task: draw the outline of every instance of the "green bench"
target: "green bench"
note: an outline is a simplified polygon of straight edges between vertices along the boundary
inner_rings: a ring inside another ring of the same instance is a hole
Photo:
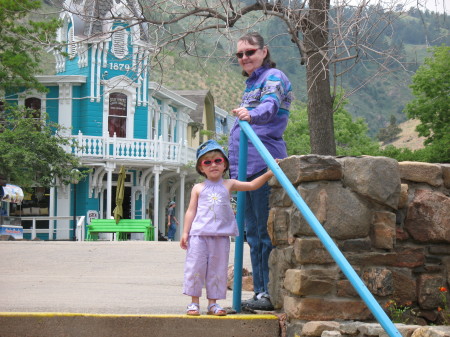
[[[117,225],[114,219],[92,219],[90,224],[87,225],[87,229],[86,240],[90,241],[94,241],[98,240],[98,233],[115,233],[116,235],[115,241],[122,241],[127,240],[127,233],[144,233],[144,240],[149,241],[154,241],[154,228],[150,219],[121,219]]]

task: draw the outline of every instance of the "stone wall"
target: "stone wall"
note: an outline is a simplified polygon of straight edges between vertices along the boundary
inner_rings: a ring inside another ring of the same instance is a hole
[[[346,258],[383,308],[392,299],[399,305],[407,305],[416,311],[413,324],[441,324],[437,308],[443,306],[439,287],[449,288],[450,278],[450,165],[412,162],[401,162],[385,157],[338,157],[307,155],[289,157],[280,162],[281,168]],[[356,320],[366,322],[374,321],[374,317],[339,268],[279,183],[273,177],[268,228],[275,247],[270,256],[270,291],[273,305],[286,313],[290,322],[309,321]]]
[[[289,337],[388,337],[388,335],[379,323],[366,323],[355,321],[345,321],[341,322],[333,321],[310,321],[308,322],[298,322],[291,324],[282,332],[282,336]],[[423,326],[415,325],[395,324],[397,331],[404,337],[450,337],[450,326]]]

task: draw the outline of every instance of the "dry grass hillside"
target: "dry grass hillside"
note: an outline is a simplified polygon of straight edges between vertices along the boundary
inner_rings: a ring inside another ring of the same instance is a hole
[[[418,120],[411,119],[399,124],[400,129],[402,130],[398,138],[394,141],[390,143],[384,145],[392,145],[397,148],[407,148],[411,150],[416,150],[424,148],[423,141],[426,139],[423,137],[419,137],[417,131],[415,131],[416,126],[420,123]]]
[[[159,67],[154,67],[152,74],[152,81],[161,82],[166,87],[173,90],[210,90],[215,100],[215,105],[229,112],[240,104],[243,91],[245,87],[245,79],[240,73],[240,68],[229,66],[215,62],[209,62],[205,64],[197,64],[194,58],[173,57],[167,56],[162,64],[164,70],[161,74]]]

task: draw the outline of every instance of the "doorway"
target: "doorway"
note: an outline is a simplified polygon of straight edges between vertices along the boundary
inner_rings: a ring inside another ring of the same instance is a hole
[[[131,187],[125,187],[123,203],[122,202],[123,212],[123,219],[131,219]],[[115,210],[116,204],[116,192],[117,188],[116,186],[112,186],[112,192],[111,211]],[[113,214],[108,215],[106,214],[107,204],[106,192],[105,190],[103,201],[104,218],[107,219],[113,217]]]

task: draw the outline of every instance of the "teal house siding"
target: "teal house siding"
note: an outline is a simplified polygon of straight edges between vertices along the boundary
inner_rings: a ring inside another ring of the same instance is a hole
[[[7,93],[5,96],[5,100],[8,104],[13,105],[18,105],[19,103],[18,99],[18,95],[17,94]]]
[[[148,107],[146,106],[144,107],[140,107],[136,108],[135,114],[134,125],[134,138],[141,139],[147,139],[148,137],[147,132],[148,134]]]
[[[85,197],[89,195],[89,181],[82,181],[77,184],[77,190],[76,188],[77,195],[77,199],[76,212],[77,216],[84,216],[86,215],[88,210],[98,210],[99,208],[99,199],[97,198],[87,198]]]
[[[176,117],[173,121],[173,142],[178,142],[178,131],[177,133],[178,127],[178,123]],[[178,112],[176,107],[172,107],[175,115],[178,115]]]
[[[53,122],[58,123],[58,109],[59,99],[58,101],[59,95],[59,88],[55,86],[50,86],[52,87],[48,87],[49,91],[47,94],[46,111],[48,115],[49,120]]]
[[[83,134],[93,136],[102,136],[103,114],[102,110],[103,106],[102,103],[92,102],[88,99],[84,99],[80,101],[81,105],[78,111],[79,117],[81,124],[79,128]]]
[[[78,66],[78,57],[73,58],[75,59],[71,59],[66,62],[66,70],[62,72],[58,73],[61,75],[83,75],[87,76],[87,75],[86,71],[80,71],[80,69]]]

